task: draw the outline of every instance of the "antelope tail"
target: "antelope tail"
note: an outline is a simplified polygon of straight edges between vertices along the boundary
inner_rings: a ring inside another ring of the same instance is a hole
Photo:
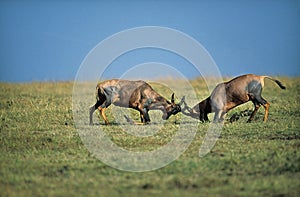
[[[286,87],[278,80],[272,78],[268,76],[266,76],[264,77],[273,81],[282,89],[286,89]]]

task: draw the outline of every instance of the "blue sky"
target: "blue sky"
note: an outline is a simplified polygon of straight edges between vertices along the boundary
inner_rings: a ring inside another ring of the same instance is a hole
[[[115,1],[23,1],[0,1],[0,81],[13,82],[47,81],[66,80],[74,80],[81,64],[89,52],[100,42],[110,36],[126,29],[143,26],[162,26],[178,30],[192,37],[204,46],[213,58],[223,76],[235,76],[247,73],[253,73],[265,75],[275,75],[300,76],[300,1],[286,0],[268,0],[240,1],[230,0],[226,1],[218,0],[199,1],[195,0],[185,1],[167,0],[155,1],[151,0]],[[116,60],[112,66],[107,69],[106,77],[118,77],[123,74],[117,71],[119,66],[125,65],[129,68],[136,65],[151,61],[172,65],[190,79],[199,75],[189,63],[171,54],[166,54],[157,50],[141,50],[132,55],[129,53],[122,56],[123,60]]]

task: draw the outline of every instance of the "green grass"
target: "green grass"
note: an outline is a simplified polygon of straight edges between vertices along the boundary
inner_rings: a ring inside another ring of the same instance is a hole
[[[299,196],[300,192],[300,97],[300,78],[281,78],[280,80],[287,86],[287,90],[282,90],[272,83],[266,80],[263,97],[271,103],[268,123],[262,123],[264,108],[260,109],[252,123],[246,123],[247,117],[242,117],[236,122],[225,124],[222,133],[213,149],[203,158],[198,157],[200,146],[210,123],[199,124],[194,140],[188,148],[177,160],[162,168],[154,171],[138,173],[121,171],[108,166],[97,159],[84,146],[74,125],[72,107],[72,93],[73,83],[69,82],[51,83],[9,84],[0,83],[0,196],[133,196],[146,195],[159,196],[270,196]],[[115,119],[112,126],[104,126],[102,120],[97,118],[96,113],[93,121],[101,123],[90,128],[96,129],[103,128],[116,144],[130,150],[151,150],[168,143],[179,125],[181,113],[165,122],[159,120],[161,116],[156,119],[154,113],[150,115],[154,122],[158,121],[154,127],[160,124],[164,124],[161,130],[153,136],[142,138],[129,135],[119,129],[119,123]],[[190,81],[194,86],[200,99],[205,98],[207,91],[205,84],[200,80]],[[252,109],[252,104],[248,103],[229,112],[227,118],[237,112],[247,109]],[[139,129],[151,127],[151,125],[141,126],[133,126],[124,124],[124,127],[133,127]],[[156,87],[165,97],[169,97],[169,92]],[[191,121],[182,124],[187,131],[190,124],[197,124]],[[108,117],[111,118],[111,111],[108,111]]]

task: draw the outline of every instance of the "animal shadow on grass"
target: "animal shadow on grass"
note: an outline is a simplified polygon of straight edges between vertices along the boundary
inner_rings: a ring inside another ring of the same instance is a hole
[[[152,122],[145,124],[141,124],[136,122],[129,117],[125,115],[124,116],[124,117],[129,124],[134,125],[148,125],[146,124],[159,125],[164,124],[166,123],[158,122]],[[177,124],[191,124],[196,122],[197,123],[199,122],[193,121],[180,121],[176,120],[170,123]]]
[[[127,123],[114,122],[110,122],[108,125],[104,123],[93,123],[93,126],[114,126],[131,125],[152,125],[158,125],[163,124],[165,123],[157,122],[151,122],[146,124],[142,124],[136,121],[125,115],[124,116],[125,120],[126,118]],[[252,110],[248,109],[238,112],[236,112],[230,116],[232,117],[226,120],[230,123],[236,122],[237,121],[243,117],[247,117],[251,115],[252,114]],[[196,122],[194,121],[175,121],[172,123],[177,124],[181,124],[185,125],[191,124]],[[210,123],[210,121],[206,121],[208,122],[202,123],[203,124]]]
[[[151,122],[144,124],[132,119],[133,118],[127,117],[129,116],[124,115],[125,120],[126,118],[126,123],[124,122],[111,122],[108,124],[103,123],[105,122],[101,122],[93,123],[92,127],[93,126],[117,126],[134,125],[138,125],[142,126],[151,125],[161,125],[167,123],[165,122]],[[184,121],[176,120],[169,123],[180,125],[187,125],[196,123],[200,123],[196,121]],[[88,123],[87,124],[88,126]]]
[[[97,122],[99,123],[93,123],[93,126],[117,126],[128,125],[128,124],[133,125],[158,125],[163,124],[165,123],[157,122],[150,122],[146,124],[142,124],[138,122],[137,122],[128,116],[126,115],[124,115],[124,119],[125,118],[127,123],[113,122],[111,122],[107,125],[108,124]],[[229,119],[226,120],[230,123],[232,123],[238,121],[239,119],[243,117],[247,117],[251,115],[253,111],[249,109],[248,109],[238,112],[233,113]],[[185,125],[191,124],[196,122],[194,121],[177,121],[177,120],[172,123],[177,124],[181,124]],[[202,123],[203,124],[210,123],[210,121],[206,121],[208,122]]]
[[[228,122],[232,123],[236,121],[237,121],[242,117],[250,116],[252,114],[252,110],[246,109],[246,110],[238,112],[235,112],[228,120]]]

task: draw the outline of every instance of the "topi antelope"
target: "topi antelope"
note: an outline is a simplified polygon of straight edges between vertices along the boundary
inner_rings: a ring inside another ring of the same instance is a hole
[[[264,79],[266,78],[276,82],[278,86],[282,89],[286,88],[281,82],[268,76],[259,76],[252,74],[248,74],[241,76],[237,77],[227,82],[222,83],[218,84],[209,97],[202,101],[192,108],[188,107],[184,100],[185,107],[182,111],[183,114],[190,116],[194,118],[200,118],[200,121],[208,121],[207,113],[215,113],[214,118],[214,122],[222,122],[224,119],[227,112],[235,107],[247,102],[252,101],[255,107],[248,120],[250,123],[261,105],[265,108],[264,121],[266,122],[268,118],[268,114],[270,103],[261,97],[262,90],[264,86]],[[184,111],[187,109],[188,113]]]
[[[140,116],[142,124],[146,124],[150,122],[150,118],[148,112],[150,110],[159,110],[163,112],[162,119],[166,120],[172,115],[174,115],[181,111],[180,104],[175,104],[174,99],[174,93],[172,94],[171,103],[155,91],[153,89],[149,84],[143,81],[136,81],[120,80],[115,79],[111,80],[108,80],[98,84],[96,87],[97,103],[90,108],[90,124],[93,125],[93,114],[96,109],[99,109],[100,113],[106,124],[110,124],[105,114],[105,110],[112,104],[122,107],[135,109],[140,112]]]

